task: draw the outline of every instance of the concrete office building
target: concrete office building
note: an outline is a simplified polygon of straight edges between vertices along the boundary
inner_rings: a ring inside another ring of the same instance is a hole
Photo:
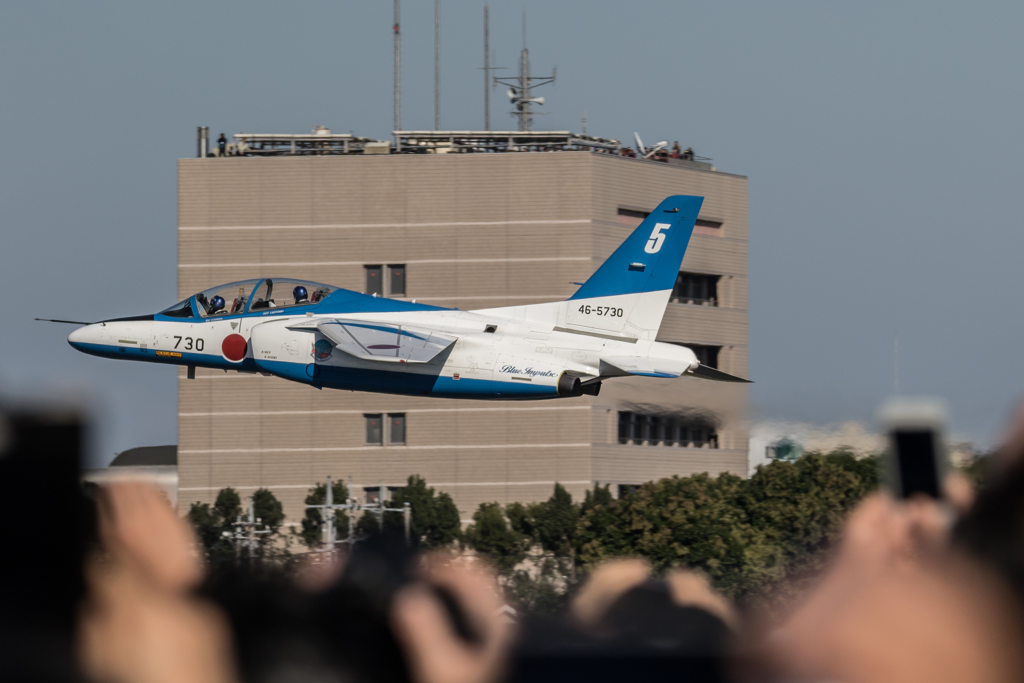
[[[732,374],[747,377],[747,178],[713,170],[706,164],[675,165],[583,150],[548,153],[370,154],[183,159],[179,161],[179,293],[182,298],[213,285],[260,276],[293,277],[465,310],[566,299],[666,195],[693,194],[707,197],[657,339],[693,346],[704,361]],[[606,381],[599,396],[532,402],[474,402],[313,389],[277,378],[199,369],[192,381],[181,368],[179,379],[179,506],[183,513],[193,501],[212,501],[220,488],[231,486],[244,495],[265,486],[282,500],[289,523],[301,520],[307,490],[327,477],[352,480],[359,495],[364,487],[401,486],[412,473],[453,496],[465,521],[481,503],[545,500],[559,481],[577,498],[596,484],[611,484],[616,492],[656,478],[702,472],[747,474],[748,443],[743,424],[747,387],[696,379],[623,378]]]

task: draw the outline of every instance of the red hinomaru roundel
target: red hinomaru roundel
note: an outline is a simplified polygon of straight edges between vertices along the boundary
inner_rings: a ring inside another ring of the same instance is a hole
[[[231,361],[240,361],[244,359],[247,349],[247,342],[245,338],[238,334],[230,334],[222,341],[222,352],[225,358]]]

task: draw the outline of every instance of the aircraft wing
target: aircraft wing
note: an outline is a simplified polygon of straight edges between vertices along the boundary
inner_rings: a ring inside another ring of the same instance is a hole
[[[336,348],[349,355],[365,360],[404,363],[427,363],[454,344],[459,338],[423,327],[380,322],[345,319],[324,319],[320,318],[302,322],[288,327],[305,329],[314,328],[334,343]]]

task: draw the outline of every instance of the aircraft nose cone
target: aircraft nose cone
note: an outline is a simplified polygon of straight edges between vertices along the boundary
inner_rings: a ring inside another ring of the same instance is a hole
[[[91,344],[95,344],[99,342],[98,325],[87,325],[76,329],[69,334],[68,339],[68,343],[77,350],[82,351],[86,350],[87,346]]]

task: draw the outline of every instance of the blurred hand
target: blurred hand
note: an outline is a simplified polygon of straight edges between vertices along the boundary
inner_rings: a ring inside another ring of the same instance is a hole
[[[949,507],[967,509],[973,496],[970,486],[954,476],[947,484],[947,506],[924,497],[899,502],[883,491],[862,500],[848,518],[834,566],[804,604],[772,638],[769,656],[786,677],[853,682],[860,681],[1010,681],[1021,670],[1015,642],[1021,628],[1000,585],[979,566],[950,552],[948,544],[953,517]]]
[[[228,626],[219,611],[207,603],[154,589],[148,578],[123,565],[103,565],[94,561],[88,570],[89,600],[80,620],[79,647],[83,671],[90,680],[119,683],[231,683],[235,682],[233,656]]]
[[[591,573],[573,601],[570,609],[576,620],[586,628],[594,629],[611,606],[624,594],[631,589],[642,584],[650,577],[651,569],[650,565],[646,560],[637,558],[611,560],[603,564]]]
[[[439,555],[427,558],[423,575],[425,583],[444,589],[452,595],[466,616],[470,630],[479,636],[479,643],[469,643],[458,636],[441,600],[423,583],[413,584],[402,589],[395,598],[392,620],[398,637],[407,653],[414,680],[418,683],[485,683],[498,680],[506,662],[511,641],[511,629],[497,613],[503,603],[494,575],[479,566],[454,566],[446,556]]]
[[[182,591],[196,587],[203,579],[203,566],[197,550],[197,540],[190,525],[176,515],[163,494],[153,486],[135,482],[113,483],[100,489],[99,506],[99,534],[104,548],[116,561],[132,565],[140,574],[153,582],[155,586],[167,590]]]
[[[688,569],[672,569],[666,575],[665,580],[669,588],[674,603],[680,606],[695,607],[703,609],[719,618],[735,632],[740,626],[739,617],[732,603],[724,596],[713,588],[705,575]]]
[[[194,550],[194,539],[188,523],[178,519],[160,492],[146,485],[122,483],[102,489],[98,507],[100,536],[106,555],[92,559],[87,566],[88,596],[79,621],[79,650],[83,670],[90,679],[120,683],[231,683],[235,682],[233,655],[228,627],[222,614],[215,607],[189,594],[202,578],[202,569]]]

